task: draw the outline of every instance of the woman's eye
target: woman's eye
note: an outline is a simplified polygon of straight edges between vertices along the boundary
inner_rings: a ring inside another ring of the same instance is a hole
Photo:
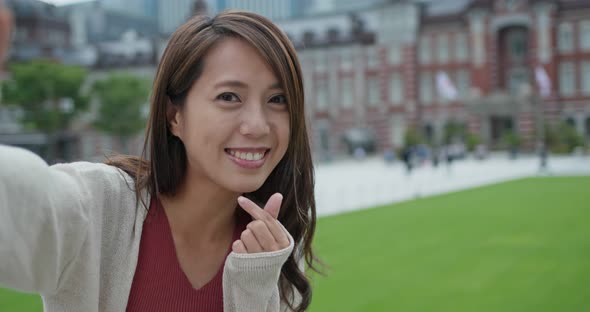
[[[287,102],[287,99],[285,95],[274,95],[270,100],[271,103],[284,104],[288,103]]]
[[[233,93],[229,92],[225,92],[217,96],[217,99],[230,102],[235,102],[239,101],[239,98]]]

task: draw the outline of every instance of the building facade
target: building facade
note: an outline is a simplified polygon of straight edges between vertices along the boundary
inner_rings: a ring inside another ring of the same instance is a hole
[[[454,0],[422,2],[400,0],[383,2],[353,13],[314,16],[279,22],[298,48],[305,77],[309,117],[312,121],[315,150],[320,153],[341,153],[347,151],[343,139],[350,128],[367,128],[376,135],[378,150],[403,147],[407,129],[417,129],[433,145],[443,144],[449,139],[447,129],[451,126],[459,127],[481,138],[490,147],[500,146],[503,136],[510,132],[516,132],[523,139],[525,147],[532,148],[542,136],[544,125],[567,121],[581,134],[590,139],[590,2],[581,0]]]
[[[71,30],[71,44],[69,53],[63,59],[63,63],[75,64],[90,67],[115,67],[155,65],[158,59],[160,42],[165,42],[158,30],[158,25],[155,19],[138,14],[132,14],[104,6],[102,2],[94,0],[61,6],[57,8],[58,13],[68,22]]]
[[[158,3],[158,20],[160,31],[165,34],[170,34],[174,32],[178,26],[179,26],[188,19],[191,15],[195,0],[183,0],[167,1],[159,0]]]
[[[12,11],[14,16],[15,30],[12,39],[11,49],[9,53],[9,61],[26,61],[38,58],[61,59],[70,47],[71,30],[67,20],[59,15],[55,6],[38,0],[8,0],[4,2]]]
[[[158,0],[127,0],[123,1],[119,0],[100,0],[101,6],[107,9],[122,12],[127,14],[140,16],[153,18],[157,18],[157,14]],[[167,2],[173,2],[172,0]]]
[[[307,9],[311,7],[312,1],[310,0],[275,0],[271,1],[265,0],[216,0],[215,5],[215,12],[220,12],[227,9],[235,9],[255,12],[273,20],[279,20],[301,16],[305,14]]]

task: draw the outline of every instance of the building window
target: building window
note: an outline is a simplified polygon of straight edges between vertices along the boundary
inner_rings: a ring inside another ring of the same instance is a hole
[[[529,79],[529,74],[527,68],[518,67],[520,68],[513,68],[509,70],[508,85],[509,89],[512,93],[519,94],[524,86],[528,85]]]
[[[469,60],[468,59],[468,45],[467,34],[463,33],[459,33],[455,35],[455,54],[456,60],[461,62]]]
[[[566,96],[572,96],[575,92],[575,70],[573,62],[562,62],[559,66],[559,88],[560,94]]]
[[[399,46],[390,46],[388,52],[388,60],[389,64],[393,65],[397,65],[401,63],[402,62],[401,51],[401,47]]]
[[[341,81],[341,104],[343,108],[350,108],[353,106],[354,100],[354,83],[353,78],[347,77],[348,78],[343,78]]]
[[[584,61],[582,64],[582,92],[586,95],[590,95],[590,61]]]
[[[527,38],[527,33],[522,30],[511,30],[507,35],[507,41],[509,57],[511,62],[515,62],[520,63],[524,61],[527,55],[527,49],[528,51],[527,43],[528,45]]]
[[[432,90],[433,92],[432,74],[430,73],[422,73],[420,76],[420,99],[423,105],[430,105],[433,99]]]
[[[327,67],[327,60],[326,53],[323,51],[317,51],[315,54],[314,61],[315,59],[315,67],[316,71],[321,72],[326,71]]]
[[[468,96],[470,88],[471,88],[470,74],[469,70],[463,69],[458,71],[457,70],[456,76],[457,90],[459,94],[460,97],[464,97]]]
[[[505,9],[508,11],[513,11],[517,9],[521,4],[521,1],[519,0],[506,0],[504,4],[505,4]]]
[[[15,29],[15,37],[14,37],[16,41],[25,41],[28,39],[29,33],[27,28],[20,27]]]
[[[378,67],[379,63],[379,58],[378,49],[375,47],[368,47],[366,51],[367,62],[367,66],[370,68],[374,68]]]
[[[403,101],[403,84],[400,73],[395,73],[391,75],[390,80],[390,100],[393,104],[397,105],[401,105]]]
[[[431,51],[430,38],[427,36],[425,36],[420,39],[419,50],[419,60],[421,64],[429,64],[431,60]]]
[[[352,50],[349,48],[345,48],[341,50],[340,59],[341,68],[344,69],[351,69],[353,64],[353,59]]]
[[[573,33],[573,27],[571,23],[561,23],[558,27],[558,48],[560,52],[572,52],[574,48]]]
[[[48,41],[58,46],[66,45],[65,44],[65,38],[64,34],[58,31],[54,31],[50,30],[48,31],[47,32],[46,37]]]
[[[328,102],[329,98],[328,97],[328,81],[326,80],[320,80],[316,82],[316,107],[318,111],[326,111],[329,103]]]
[[[580,22],[580,28],[579,32],[580,36],[580,41],[581,49],[585,51],[590,51],[590,20],[585,20]]]
[[[444,64],[448,62],[449,60],[449,45],[448,36],[445,34],[439,34],[437,38],[437,47],[436,45],[437,57],[438,61],[440,64]]]
[[[378,77],[370,77],[368,81],[368,102],[370,106],[375,106],[379,105],[380,101],[380,88],[379,81]]]
[[[395,114],[392,118],[391,123],[391,133],[392,143],[394,147],[400,147],[404,145],[405,133],[406,128],[404,116],[396,115]]]

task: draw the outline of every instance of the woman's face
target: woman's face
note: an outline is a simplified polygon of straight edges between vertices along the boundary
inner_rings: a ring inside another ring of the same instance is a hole
[[[231,192],[244,193],[255,191],[261,186],[285,154],[288,146],[290,133],[289,114],[284,91],[270,67],[252,46],[243,40],[235,38],[225,38],[211,48],[206,55],[202,74],[190,89],[183,109],[174,113],[170,120],[171,131],[184,143],[187,153],[189,177],[200,182],[211,183]]]

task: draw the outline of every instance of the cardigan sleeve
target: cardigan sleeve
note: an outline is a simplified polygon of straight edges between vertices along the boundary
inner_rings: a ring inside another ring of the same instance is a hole
[[[41,158],[30,152],[22,149],[0,145],[0,285],[22,291],[46,294],[56,293],[60,284],[60,278],[77,255],[88,233],[88,217],[86,204],[91,199],[87,184],[75,166],[64,165],[48,166]]]
[[[231,252],[226,261],[224,269],[223,278],[224,311],[231,312],[277,312],[285,310],[285,304],[280,299],[278,283],[282,267],[292,252],[294,247],[293,239],[289,233],[290,245],[286,248],[278,251],[247,254],[242,254]]]

